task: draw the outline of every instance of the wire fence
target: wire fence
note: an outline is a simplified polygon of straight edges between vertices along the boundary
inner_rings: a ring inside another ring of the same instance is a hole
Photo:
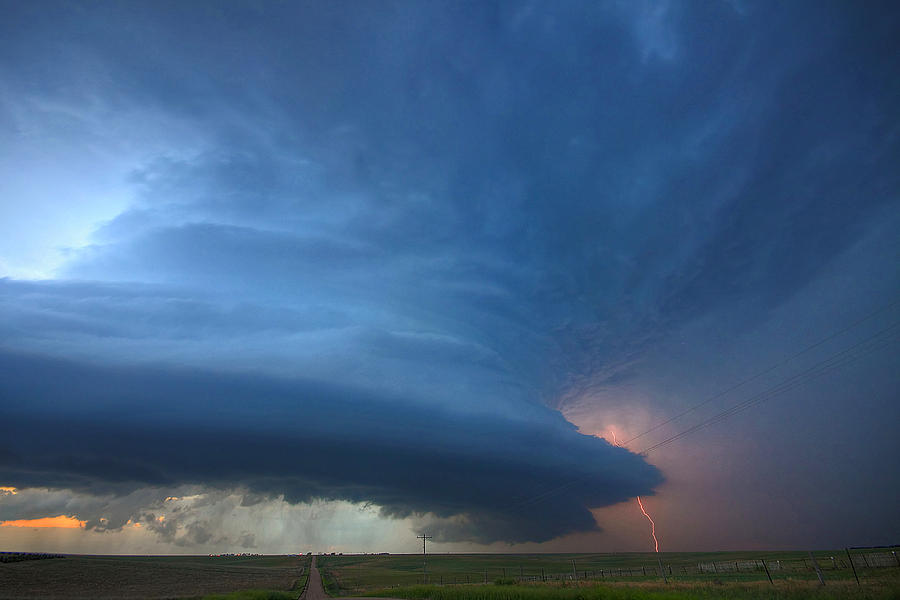
[[[808,553],[786,552],[769,554],[754,552],[742,557],[736,553],[727,553],[727,559],[709,560],[709,553],[698,560],[695,555],[684,553],[594,555],[570,560],[558,558],[552,566],[538,567],[525,563],[516,565],[514,555],[506,556],[508,566],[497,566],[497,557],[482,556],[491,563],[480,569],[473,568],[473,558],[460,556],[458,568],[449,556],[436,556],[435,564],[429,564],[425,574],[406,561],[394,571],[382,563],[371,575],[363,564],[341,566],[339,561],[324,566],[337,587],[343,590],[360,591],[377,587],[401,587],[426,583],[430,585],[574,583],[625,580],[670,580],[775,581],[789,579],[826,579],[858,581],[867,577],[878,577],[886,569],[900,570],[900,546],[884,547]]]

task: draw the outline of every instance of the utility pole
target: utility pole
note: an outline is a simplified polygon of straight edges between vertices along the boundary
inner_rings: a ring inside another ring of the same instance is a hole
[[[423,543],[423,583],[427,585],[427,577],[426,554],[426,543],[427,539],[430,539],[434,536],[422,534],[424,535],[418,535],[416,539],[422,539]]]

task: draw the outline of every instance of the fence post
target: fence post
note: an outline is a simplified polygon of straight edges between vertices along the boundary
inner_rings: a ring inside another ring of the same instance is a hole
[[[772,585],[774,585],[774,582],[764,559],[761,559],[760,563],[761,562],[766,573],[767,577]]]
[[[808,554],[818,577],[821,585],[824,586],[825,584],[825,580],[822,572],[812,552],[808,550]]]
[[[487,584],[487,569],[485,569],[484,572],[484,583]]]
[[[860,583],[856,569],[849,551],[849,548],[845,548],[845,551],[848,557],[848,559],[858,586],[860,585]]]
[[[577,576],[576,563],[574,559],[572,560],[573,570],[573,580],[576,581],[578,580]]]
[[[660,574],[662,575],[665,584],[668,584],[668,579],[662,564],[660,556],[657,553],[658,565],[659,563]]]
[[[542,582],[544,582],[546,581],[544,568],[542,566],[541,571],[541,578]]]

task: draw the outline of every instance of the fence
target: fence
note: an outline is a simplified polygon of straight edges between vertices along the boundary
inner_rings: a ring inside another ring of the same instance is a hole
[[[558,555],[546,555],[539,560],[556,563],[545,567],[530,566],[526,558],[518,565],[516,555],[429,555],[427,580],[419,568],[408,562],[394,570],[385,563],[380,564],[378,582],[373,581],[356,567],[341,568],[339,560],[329,565],[338,586],[346,590],[360,591],[372,587],[390,587],[420,584],[424,581],[433,585],[455,585],[497,583],[524,583],[626,580],[653,580],[671,577],[675,579],[717,579],[735,581],[774,580],[795,578],[849,579],[878,576],[877,570],[900,569],[900,547],[857,548],[831,552],[818,551],[814,553],[786,552],[723,553],[722,560],[709,560],[714,553],[695,553],[577,555],[574,559]],[[486,568],[471,568],[484,559]],[[402,555],[395,555],[398,561],[409,561]],[[507,566],[497,565],[501,561],[506,562]]]
[[[525,574],[523,568],[494,568],[472,573],[430,574],[428,583],[441,585],[446,584],[485,583],[508,578],[518,582],[555,582],[618,578],[661,577],[658,564],[649,564],[587,569],[583,570],[574,565],[572,571],[551,573],[547,572]],[[776,575],[787,576],[803,573],[816,573],[815,565],[812,558],[778,558],[774,559],[758,558],[687,563],[677,560],[678,554],[666,556],[677,559],[661,561],[666,574],[670,576],[734,575],[756,573],[763,577],[768,572]],[[843,557],[838,554],[829,554],[823,557],[820,551],[814,560],[822,571],[831,571],[863,569],[900,568],[900,558],[896,550],[887,549],[879,551],[861,552],[848,549]]]

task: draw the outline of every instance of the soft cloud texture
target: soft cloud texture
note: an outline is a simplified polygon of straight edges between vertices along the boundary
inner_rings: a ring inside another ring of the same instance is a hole
[[[586,434],[606,435],[610,426],[633,434],[897,296],[898,150],[896,7],[819,3],[741,7],[727,3],[484,3],[468,7],[406,2],[365,5],[335,2],[327,5],[167,4],[9,6],[2,32],[2,207],[0,279],[0,484],[86,497],[122,498],[72,510],[94,524],[143,521],[165,541],[200,548],[228,538],[266,547],[264,537],[246,528],[224,534],[203,507],[191,507],[193,518],[161,523],[150,518],[162,489],[197,486],[202,497],[244,493],[265,503],[372,502],[383,518],[427,522],[446,542],[536,542],[599,529],[591,510],[666,488],[661,473],[642,458]],[[872,409],[895,414],[896,377],[876,360],[854,375],[872,382]],[[838,415],[846,397],[829,390],[792,399],[796,406]],[[656,456],[676,488],[697,468],[688,461]],[[785,527],[771,543],[798,544],[809,532]],[[721,472],[714,488],[725,498],[731,488]],[[681,516],[709,537],[718,528]],[[890,476],[877,484],[885,494],[900,487]],[[777,439],[794,439],[794,431],[775,423]],[[751,535],[737,532],[725,543],[746,544]],[[767,486],[780,479],[752,465]],[[873,537],[875,517],[857,528]],[[870,447],[891,448],[879,433]],[[727,456],[746,452],[738,441]]]
[[[444,539],[543,541],[574,531],[594,529],[595,523],[587,507],[609,505],[649,491],[662,480],[657,470],[633,454],[577,432],[555,412],[535,406],[515,416],[440,409],[357,390],[304,381],[276,381],[250,376],[141,367],[99,368],[4,355],[4,394],[11,399],[29,399],[27,408],[7,407],[1,420],[4,444],[0,478],[16,487],[66,488],[84,493],[131,494],[146,486],[167,487],[198,483],[229,490],[243,484],[253,493],[283,497],[294,504],[321,499],[376,503],[387,516],[433,513],[437,517],[465,517],[455,528],[444,527]],[[566,486],[566,493],[535,506],[528,501],[543,488]],[[121,526],[132,514],[120,516],[112,525]]]

